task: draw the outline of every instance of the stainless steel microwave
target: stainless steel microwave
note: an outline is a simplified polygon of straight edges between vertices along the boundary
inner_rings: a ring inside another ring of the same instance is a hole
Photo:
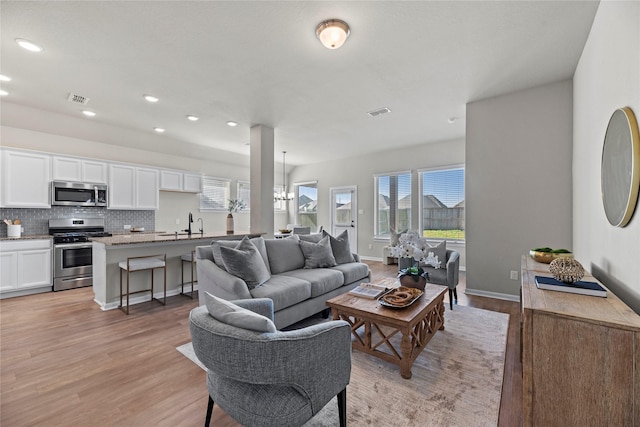
[[[52,181],[51,186],[51,205],[58,206],[78,206],[107,207],[107,186],[104,184],[96,184],[73,182]]]

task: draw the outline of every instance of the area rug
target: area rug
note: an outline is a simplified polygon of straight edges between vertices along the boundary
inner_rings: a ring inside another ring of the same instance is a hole
[[[465,306],[455,306],[453,312],[447,308],[445,315],[445,330],[438,331],[414,363],[412,370],[412,379],[406,380],[400,376],[399,367],[358,351],[353,351],[351,380],[347,390],[347,403],[348,425],[353,426],[471,426],[497,426],[502,385],[507,332],[509,315]],[[334,398],[311,420],[304,427],[338,426],[337,402]],[[195,356],[190,342],[176,349],[204,369]]]

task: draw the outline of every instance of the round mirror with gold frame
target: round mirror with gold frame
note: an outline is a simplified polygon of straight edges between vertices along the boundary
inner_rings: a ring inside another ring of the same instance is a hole
[[[616,110],[610,119],[605,136],[602,155],[601,170],[601,186],[603,203],[606,216],[609,222],[614,226],[623,227],[627,225],[633,215],[637,203],[640,180],[640,140],[638,126],[634,113],[628,106]]]

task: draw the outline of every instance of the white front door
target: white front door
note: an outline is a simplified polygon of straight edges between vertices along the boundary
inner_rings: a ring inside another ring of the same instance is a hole
[[[352,253],[357,253],[357,186],[349,186],[347,187],[330,188],[331,198],[331,234],[335,237],[347,229]]]

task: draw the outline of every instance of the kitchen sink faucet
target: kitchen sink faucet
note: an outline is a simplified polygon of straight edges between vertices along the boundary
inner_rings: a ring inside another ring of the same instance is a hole
[[[192,232],[191,225],[194,221],[193,222],[193,217],[191,212],[189,212],[188,221],[188,229],[182,230],[188,232],[188,235],[191,236]]]
[[[199,231],[201,235],[204,233],[203,226],[203,220],[201,217],[197,219],[200,223],[200,226]]]

